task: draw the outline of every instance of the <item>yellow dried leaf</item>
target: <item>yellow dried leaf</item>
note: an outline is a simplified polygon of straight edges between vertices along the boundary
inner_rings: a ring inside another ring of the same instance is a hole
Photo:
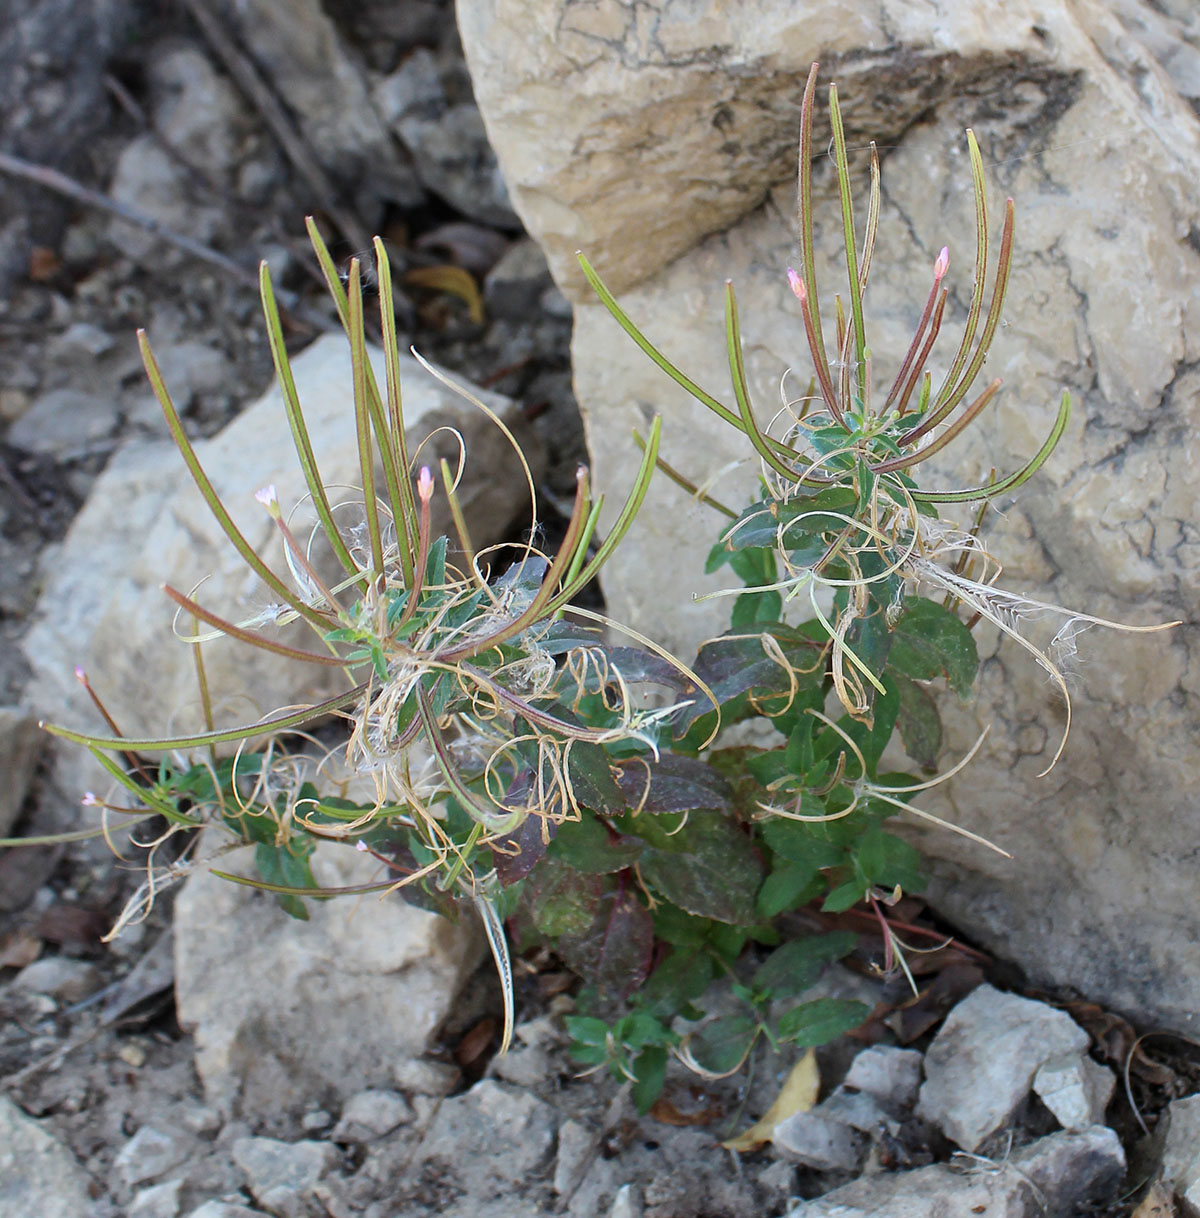
[[[474,277],[463,268],[450,265],[439,265],[430,267],[410,269],[403,277],[406,284],[451,294],[466,302],[470,318],[474,323],[483,324],[484,314],[482,297]]]
[[[776,1127],[790,1116],[811,1110],[816,1101],[820,1085],[820,1079],[814,1051],[811,1047],[793,1068],[778,1095],[767,1112],[758,1122],[733,1139],[722,1144],[725,1148],[740,1152],[751,1152],[772,1139]]]
[[[1134,1212],[1131,1218],[1174,1218],[1176,1211],[1172,1193],[1161,1180],[1156,1180],[1151,1186],[1147,1194]]]

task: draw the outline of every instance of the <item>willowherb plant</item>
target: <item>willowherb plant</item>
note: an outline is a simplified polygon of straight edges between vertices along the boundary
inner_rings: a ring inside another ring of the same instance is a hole
[[[584,258],[584,271],[611,314],[662,369],[745,438],[762,465],[760,497],[736,513],[662,461],[655,418],[633,488],[609,535],[596,545],[597,510],[583,469],[564,542],[552,557],[527,543],[509,566],[473,550],[447,462],[438,467],[456,537],[430,536],[434,473],[409,456],[405,443],[390,274],[382,243],[375,244],[387,379],[381,393],[367,358],[360,264],[352,261],[345,288],[314,226],[309,231],[352,350],[363,529],[349,530],[315,466],[266,268],[260,281],[271,346],[319,531],[343,572],[331,585],[316,570],[313,538],[296,538],[271,487],[258,493],[282,536],[288,572],[276,572],[241,536],[199,465],[144,336],[142,356],[174,437],[205,499],[245,562],[316,638],[311,651],[275,640],[260,621],[230,622],[172,588],[180,612],[235,641],[346,672],[346,690],[325,702],[226,730],[214,728],[197,635],[192,638],[210,730],[187,738],[143,740],[50,729],[93,750],[129,801],[86,799],[110,812],[164,821],[149,851],[147,882],[126,915],[140,917],[158,886],[188,869],[154,864],[163,841],[208,826],[226,833],[225,849],[254,846],[257,879],[218,873],[275,893],[290,914],[306,917],[304,900],[337,895],[314,884],[308,862],[318,839],[369,852],[382,864],[379,882],[337,891],[392,890],[448,916],[472,906],[482,918],[504,986],[506,1046],[514,1017],[509,951],[548,946],[587,983],[569,1025],[579,1063],[629,1079],[643,1111],[657,1098],[670,1054],[708,1078],[733,1073],[761,1041],[816,1046],[863,1021],[862,1003],[806,995],[826,965],[855,949],[855,933],[802,934],[790,914],[812,904],[829,915],[865,904],[884,940],[883,967],[909,970],[886,908],[924,883],[918,852],[884,825],[901,811],[945,825],[911,801],[971,760],[933,778],[943,737],[933,682],[967,696],[979,667],[971,626],[985,616],[1028,648],[1067,693],[1052,656],[1020,636],[1023,615],[1060,612],[1069,629],[1101,620],[1003,592],[976,531],[938,519],[939,507],[986,502],[1018,488],[1041,467],[1064,432],[1071,406],[1065,394],[1044,445],[1015,473],[963,491],[921,489],[913,472],[967,428],[998,392],[996,380],[968,401],[998,327],[1011,265],[1013,209],[1008,201],[988,303],[989,222],[979,147],[968,132],[978,225],[975,284],[963,337],[936,392],[928,365],[947,303],[948,251],[941,251],[913,340],[886,390],[875,393],[863,305],[881,201],[875,152],[862,250],[858,247],[837,88],[829,95],[846,255],[848,308],[835,298],[834,358],[826,344],[814,267],[811,177],[815,64],[803,100],[799,184],[800,271],[790,271],[815,372],[809,391],[762,428],[749,401],[733,287],[726,291],[726,329],[735,408],[724,405],[670,364],[625,314]],[[655,466],[728,518],[706,566],[730,565],[746,586],[733,603],[730,631],[704,643],[689,667],[630,630],[631,645],[613,644],[605,620],[570,603],[609,557],[641,507]],[[333,715],[343,722],[343,770],[370,778],[371,798],[347,800],[307,728]],[[782,736],[779,746],[718,747],[723,729],[756,717]],[[706,1019],[704,997],[715,984],[730,984],[741,1011]],[[895,733],[921,775],[880,772],[885,748]],[[144,753],[181,757],[150,766]]]

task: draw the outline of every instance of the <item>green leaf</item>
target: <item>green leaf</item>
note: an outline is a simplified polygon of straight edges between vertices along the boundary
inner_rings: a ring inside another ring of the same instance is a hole
[[[547,857],[533,869],[526,882],[523,900],[530,913],[534,925],[539,932],[552,940],[563,934],[583,934],[591,926],[603,889],[601,877],[583,875],[559,860]]]
[[[723,922],[744,925],[755,921],[755,898],[763,877],[763,864],[751,840],[734,822],[717,812],[698,811],[690,814],[686,823],[669,841],[670,849],[647,848],[640,865],[640,874],[646,884],[669,901],[690,913]]]
[[[822,656],[824,632],[811,624],[798,628],[781,623],[759,623],[760,631],[750,636],[723,636],[705,643],[700,650],[694,667],[697,674],[712,690],[720,705],[724,706],[740,695],[753,691],[756,695],[786,693],[792,688],[789,673],[774,657],[774,648],[769,652],[762,642],[763,634],[772,636],[797,681],[800,694],[813,687],[820,688],[824,678]],[[694,720],[712,710],[705,698],[697,693],[695,704],[682,714],[677,731],[680,736]]]
[[[853,1000],[825,997],[801,1004],[784,1013],[779,1019],[778,1034],[780,1039],[793,1042],[800,1047],[813,1047],[825,1044],[862,1024],[872,1011],[866,1004]]]
[[[799,863],[784,860],[764,881],[756,897],[756,912],[760,918],[772,918],[784,912],[806,904],[820,894],[825,889],[825,879],[812,863]]]
[[[828,964],[849,954],[856,946],[857,936],[851,931],[840,931],[790,941],[771,953],[754,974],[754,987],[765,992],[776,1000],[795,996],[814,985]]]
[[[710,919],[690,915],[668,903],[660,903],[653,912],[656,936],[665,942],[682,947],[695,947],[706,943],[712,924]]]
[[[609,1029],[608,1024],[598,1018],[588,1016],[570,1015],[565,1017],[564,1022],[568,1034],[581,1046],[602,1047],[606,1046]]]
[[[760,624],[778,621],[783,609],[782,593],[773,590],[764,592],[750,592],[742,594],[736,598],[731,616],[731,629],[736,630],[748,630]]]
[[[925,770],[933,770],[942,745],[942,726],[936,703],[929,691],[909,678],[892,672],[888,677],[888,684],[894,683],[899,694],[899,705],[896,722],[905,750],[910,758]]]
[[[889,666],[911,678],[927,681],[943,675],[952,689],[963,698],[969,694],[978,669],[978,655],[973,635],[952,611],[927,598],[908,598],[905,603],[905,610],[895,628],[889,656]]]
[[[716,966],[711,956],[694,948],[676,949],[656,968],[639,991],[637,998],[638,1004],[650,1014],[660,1019],[668,1020],[679,1014],[682,1009],[705,993],[715,974]]]
[[[726,1074],[735,1070],[745,1061],[759,1033],[759,1021],[745,1015],[733,1015],[713,1020],[705,1024],[688,1039],[687,1046],[692,1056],[702,1069],[719,1074]]]
[[[589,874],[601,874],[617,872],[636,862],[644,848],[644,842],[640,839],[614,833],[596,817],[585,811],[579,821],[566,821],[560,824],[547,853],[575,870]],[[538,818],[530,817],[535,823]]]
[[[631,1092],[631,1096],[639,1115],[645,1115],[660,1096],[664,1085],[667,1060],[667,1049],[660,1047],[651,1047],[638,1054],[632,1065],[635,1081]]]
[[[851,486],[809,487],[796,486],[786,503],[778,500],[764,500],[751,505],[727,531],[727,539],[720,545],[726,552],[735,553],[751,548],[762,548],[773,552],[781,546],[797,566],[806,565],[798,552],[813,554],[810,562],[819,559],[827,547],[820,537],[824,532],[843,529],[845,522],[838,516],[821,514],[827,512],[847,512],[855,507],[857,495]],[[709,560],[711,564],[716,554],[715,549]],[[846,439],[843,431],[841,441]]]
[[[806,863],[821,869],[836,866],[844,861],[846,851],[842,845],[829,839],[828,831],[832,826],[809,824],[792,820],[778,818],[765,822],[761,831],[764,839],[773,852],[782,857],[798,863]]]
[[[259,841],[255,848],[255,865],[259,875],[265,882],[297,888],[310,888],[316,886],[309,862],[315,844],[311,839],[295,836],[286,843],[277,845],[272,842]],[[276,894],[277,901],[288,915],[299,920],[309,920],[308,910],[301,898],[286,894]]]
[[[568,756],[567,771],[573,793],[578,804],[593,811],[608,814],[616,814],[625,810],[625,799],[612,773],[610,757],[602,746],[588,741],[575,740],[570,745]]]
[[[822,906],[822,912],[842,912],[851,908],[864,898],[869,884],[862,879],[857,878],[847,881],[834,888],[827,897]]]
[[[616,779],[627,807],[640,809],[638,815],[645,813],[657,814],[708,809],[724,810],[730,806],[731,790],[729,783],[706,763],[696,759],[664,752],[657,761],[650,757],[640,757],[621,763]]]
[[[565,933],[558,938],[556,949],[568,966],[602,991],[624,997],[638,989],[646,979],[651,964],[654,944],[654,925],[649,912],[630,890],[618,890],[602,896],[590,926],[581,934]]]
[[[861,836],[855,852],[856,865],[863,878],[871,884],[890,889],[898,885],[906,891],[919,891],[925,883],[920,852],[906,841],[884,831],[878,825],[874,825]]]

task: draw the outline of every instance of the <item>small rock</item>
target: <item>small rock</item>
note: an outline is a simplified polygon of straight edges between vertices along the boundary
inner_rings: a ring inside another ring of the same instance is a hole
[[[111,434],[117,423],[117,407],[114,399],[63,387],[42,395],[9,429],[7,441],[16,448],[41,455],[63,457],[84,449],[105,439]]]
[[[1193,1095],[1170,1103],[1168,1110],[1170,1123],[1167,1132],[1162,1168],[1163,1177],[1185,1204],[1191,1207],[1190,1213],[1200,1213],[1200,1095]]]
[[[820,1116],[840,1123],[865,1134],[876,1134],[881,1128],[893,1133],[897,1132],[898,1124],[875,1096],[865,1092],[858,1092],[847,1088],[843,1085],[837,1089],[814,1110]]]
[[[236,1203],[230,1203],[219,1200],[209,1200],[188,1214],[185,1218],[262,1218],[261,1212]]]
[[[7,836],[18,818],[36,767],[42,740],[35,717],[15,707],[0,707],[0,836]]]
[[[855,1090],[872,1096],[891,1112],[896,1113],[912,1107],[916,1102],[921,1082],[923,1057],[918,1051],[887,1046],[871,1046],[859,1053],[854,1059],[841,1086],[845,1090]]]
[[[524,320],[537,311],[541,296],[552,284],[547,261],[539,246],[530,237],[524,237],[512,244],[484,279],[484,299],[489,317],[518,321]]]
[[[157,135],[143,134],[126,143],[118,158],[108,192],[114,199],[150,216],[164,226],[184,233],[201,242],[210,242],[218,231],[223,217],[219,208],[198,203],[188,172],[162,146]],[[152,232],[114,217],[108,227],[108,238],[121,254],[137,262],[160,267],[178,265],[186,255],[164,243]]]
[[[567,1119],[558,1130],[558,1145],[553,1184],[556,1193],[561,1196],[572,1191],[577,1184],[584,1163],[591,1153],[594,1139],[592,1133],[577,1121]]]
[[[468,1092],[443,1101],[414,1155],[414,1163],[437,1162],[447,1175],[474,1198],[485,1199],[502,1196],[539,1170],[550,1155],[554,1142],[555,1113],[548,1105],[526,1092],[485,1079]]]
[[[1048,1215],[1073,1214],[1111,1199],[1125,1172],[1124,1154],[1115,1132],[1102,1126],[1077,1133],[1062,1132],[1039,1140],[997,1163],[980,1163],[977,1170],[955,1168],[943,1163],[909,1172],[883,1172],[866,1176],[788,1211],[787,1218],[926,1218],[932,1215],[996,1215],[1003,1218],[1044,1218]]]
[[[14,985],[29,992],[44,994],[66,1003],[78,1002],[97,990],[102,983],[101,974],[95,966],[85,961],[63,956],[48,956],[31,963],[20,971],[14,979]]]
[[[423,186],[474,220],[508,229],[521,228],[489,141],[478,109],[472,101],[450,104],[442,85],[440,72],[434,54],[422,48],[409,55],[398,69],[376,87],[373,98],[382,115],[412,155],[414,169]]]
[[[209,1136],[216,1133],[221,1127],[222,1123],[220,1113],[213,1107],[193,1101],[181,1103],[174,1111],[182,1127],[197,1136]]]
[[[175,1131],[144,1124],[116,1156],[113,1165],[114,1173],[123,1184],[129,1188],[162,1175],[183,1163],[189,1156],[191,1149],[188,1140]]]
[[[1067,1053],[1081,1054],[1088,1048],[1088,1035],[1062,1011],[982,984],[952,1010],[925,1056],[926,1081],[921,1088],[916,1114],[940,1127],[946,1136],[966,1151],[974,1151],[988,1136],[1003,1127],[1029,1093],[1037,1070],[1048,1061]]]
[[[28,1117],[6,1097],[0,1096],[0,1211],[15,1218],[77,1218],[91,1212],[92,1204],[88,1191],[89,1178],[69,1152],[37,1122]]]
[[[441,1097],[447,1095],[459,1082],[460,1072],[456,1067],[424,1058],[400,1058],[393,1068],[392,1077],[396,1087],[402,1091],[423,1096]]]
[[[85,356],[91,359],[96,359],[112,350],[117,343],[112,334],[98,326],[84,322],[76,322],[54,339],[51,345],[51,355],[57,360],[65,357],[69,359]]]
[[[551,285],[545,289],[539,299],[539,307],[550,316],[560,320],[569,321],[573,319],[574,307],[571,302],[557,286]]]
[[[165,383],[178,410],[185,412],[197,395],[218,391],[225,387],[229,371],[228,357],[217,348],[195,340],[168,343],[154,341],[154,353]]]
[[[835,1117],[814,1110],[809,1112],[797,1112],[777,1125],[772,1136],[772,1143],[779,1154],[788,1159],[818,1171],[851,1171],[857,1168],[862,1150],[862,1140],[851,1127]]]
[[[621,1186],[615,1195],[610,1213],[610,1218],[642,1218],[644,1210],[641,1195],[635,1185],[628,1183]]]
[[[323,1109],[315,1109],[304,1114],[300,1121],[301,1129],[307,1133],[317,1133],[329,1128],[333,1123],[333,1118],[331,1114]]]
[[[1103,1123],[1106,1109],[1115,1089],[1116,1079],[1113,1071],[1088,1057],[1070,1054],[1052,1059],[1039,1068],[1033,1080],[1033,1089],[1064,1129],[1075,1131]]]
[[[177,1218],[179,1211],[179,1196],[183,1181],[176,1179],[138,1191],[131,1202],[128,1213],[128,1218]]]
[[[121,1045],[118,1051],[118,1057],[128,1065],[139,1070],[145,1063],[147,1055],[143,1046],[135,1042],[129,1042]]]
[[[261,1137],[247,1137],[234,1140],[232,1147],[232,1157],[246,1177],[247,1185],[256,1203],[265,1209],[284,1218],[306,1218],[306,1199],[319,1179],[339,1161],[336,1149],[328,1143],[309,1141],[289,1143]]]
[[[246,106],[232,85],[216,71],[210,58],[197,47],[173,47],[146,57],[152,105],[158,134],[172,147],[184,153],[188,162],[218,181],[225,180],[235,167],[245,147],[251,126]]]
[[[0,422],[6,422],[10,423],[21,417],[28,409],[31,403],[30,395],[22,389],[8,387],[0,390]]]
[[[353,1095],[344,1106],[341,1118],[330,1136],[334,1143],[365,1143],[384,1136],[402,1124],[412,1122],[413,1110],[403,1096],[391,1091],[370,1089]]]

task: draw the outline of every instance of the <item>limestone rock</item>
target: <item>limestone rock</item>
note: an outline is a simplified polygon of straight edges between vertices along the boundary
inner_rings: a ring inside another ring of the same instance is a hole
[[[13,446],[32,453],[64,459],[79,455],[108,437],[117,424],[117,407],[115,401],[103,396],[65,388],[52,391],[41,396],[9,429],[7,439]]]
[[[1170,1122],[1168,1127],[1162,1166],[1163,1177],[1189,1209],[1184,1211],[1189,1214],[1200,1213],[1200,1094],[1173,1101],[1168,1107]]]
[[[822,1172],[841,1171],[849,1172],[857,1168],[862,1150],[862,1140],[850,1124],[818,1110],[807,1112],[798,1112],[788,1117],[776,1127],[772,1135],[772,1143],[777,1153],[806,1167]]]
[[[25,711],[10,707],[0,707],[0,836],[8,836],[19,815],[34,772],[42,741],[35,719]]]
[[[443,1101],[414,1155],[414,1165],[436,1162],[447,1178],[458,1181],[471,1197],[482,1201],[505,1195],[506,1190],[522,1183],[548,1160],[553,1146],[555,1122],[553,1109],[524,1090],[510,1087],[485,1079],[466,1093]]]
[[[948,1138],[971,1153],[987,1138],[1006,1124],[1029,1093],[1038,1068],[1068,1053],[1081,1054],[1088,1046],[1088,1035],[1062,1011],[982,984],[952,1010],[925,1056],[926,1082],[922,1085],[916,1114],[939,1126]]]
[[[143,1125],[123,1147],[114,1160],[113,1169],[115,1176],[128,1188],[156,1179],[186,1161],[194,1147],[189,1139],[171,1128]]]
[[[840,1087],[844,1090],[867,1094],[878,1101],[888,1112],[897,1113],[911,1107],[916,1101],[922,1075],[922,1055],[915,1050],[884,1045],[868,1046],[854,1058]]]
[[[334,22],[318,0],[241,0],[232,12],[244,42],[289,108],[321,163],[336,181],[359,184],[365,196],[376,202],[382,198],[403,207],[419,205],[423,197],[406,157],[388,133],[372,101],[366,71],[342,41]]]
[[[469,217],[504,228],[519,227],[477,107],[472,100],[451,101],[444,90],[436,57],[428,50],[418,49],[405,59],[395,72],[376,86],[374,99],[386,122],[412,154],[414,168],[423,185]]]
[[[28,1117],[6,1097],[0,1096],[0,1212],[9,1215],[36,1215],[40,1218],[78,1218],[90,1210],[89,1178],[70,1153],[38,1122]]]
[[[1115,1132],[1105,1127],[1093,1127],[1079,1133],[1059,1133],[1041,1139],[1015,1152],[999,1170],[957,1171],[942,1163],[908,1172],[883,1172],[866,1176],[789,1210],[786,1218],[927,1218],[934,1214],[985,1214],[999,1218],[1041,1218],[1045,1215],[1088,1212],[1082,1208],[1111,1199],[1125,1172],[1124,1154]]]
[[[308,1141],[289,1143],[263,1137],[238,1138],[233,1144],[231,1156],[245,1175],[249,1189],[256,1203],[278,1218],[306,1218],[312,1211],[306,1202],[320,1178],[336,1164],[338,1157],[337,1149],[327,1143]]]
[[[481,959],[483,948],[479,930],[415,909],[396,896],[310,902],[310,921],[300,922],[287,916],[268,895],[200,872],[188,879],[176,902],[176,997],[180,1023],[195,1032],[197,1066],[208,1100],[227,1114],[235,1111],[267,1131],[287,1131],[314,1102],[338,1109],[359,1091],[387,1086],[397,1061],[424,1053],[429,1038],[445,1018],[465,978]],[[378,878],[372,860],[348,847],[324,843],[314,855],[313,873],[322,886],[352,885]]]
[[[1116,1086],[1116,1078],[1112,1070],[1086,1056],[1066,1055],[1049,1061],[1039,1068],[1034,1078],[1033,1089],[1046,1107],[1051,1111],[1064,1129],[1077,1130],[1103,1123],[1105,1112]]]
[[[877,380],[902,356],[924,299],[937,249],[951,246],[946,365],[970,295],[974,215],[962,129],[973,126],[982,144],[992,196],[1016,198],[1015,260],[1001,329],[986,368],[1007,386],[958,451],[925,477],[931,487],[977,485],[992,467],[1016,469],[1044,437],[1063,388],[1075,397],[1075,418],[1049,467],[987,523],[985,536],[1015,590],[1121,621],[1195,620],[1200,606],[1200,554],[1191,535],[1200,390],[1200,255],[1187,235],[1200,227],[1200,122],[1175,83],[1196,40],[1188,9],[1165,9],[1187,36],[1177,59],[1164,40],[1138,41],[1165,11],[1138,1],[1038,5],[995,0],[973,5],[766,3],[749,23],[729,7],[669,1],[653,10],[541,0],[512,21],[516,0],[459,0],[460,23],[480,105],[516,207],[568,295],[587,301],[571,259],[583,247],[653,342],[708,391],[729,402],[721,284],[732,277],[739,295],[747,371],[762,424],[776,411],[782,370],[795,366],[789,392],[802,392],[808,376],[802,321],[783,274],[794,257],[794,144],[801,85],[813,58],[841,88],[851,146],[873,136],[886,146],[883,209],[867,308]],[[1014,646],[980,630],[983,669],[975,711],[947,708],[947,759],[959,757],[986,721],[994,730],[979,758],[945,790],[930,792],[927,807],[995,840],[1014,855],[1011,863],[942,832],[921,833],[921,847],[934,858],[932,895],[943,910],[1042,983],[1068,986],[1187,1033],[1200,1006],[1200,927],[1185,844],[1192,837],[1200,683],[1195,630],[1187,626],[1165,636],[1092,632],[1079,644],[1086,671],[1076,684],[1074,730],[1062,763],[1042,780],[1064,720],[1043,673]],[[588,427],[595,484],[617,511],[639,455],[628,436],[655,410],[664,413],[663,458],[734,506],[753,492],[758,464],[738,436],[662,376],[597,304],[579,303],[572,347],[576,390]],[[728,602],[690,599],[723,586],[701,570],[722,522],[662,477],[604,579],[609,612],[688,657],[728,621]],[[814,168],[818,271],[826,303],[842,285],[836,193],[825,157]],[[866,159],[851,166],[862,200]]]
[[[370,1088],[350,1097],[344,1107],[340,1119],[329,1138],[336,1143],[365,1143],[388,1134],[399,1125],[410,1122],[414,1112],[403,1096],[391,1091]]]

